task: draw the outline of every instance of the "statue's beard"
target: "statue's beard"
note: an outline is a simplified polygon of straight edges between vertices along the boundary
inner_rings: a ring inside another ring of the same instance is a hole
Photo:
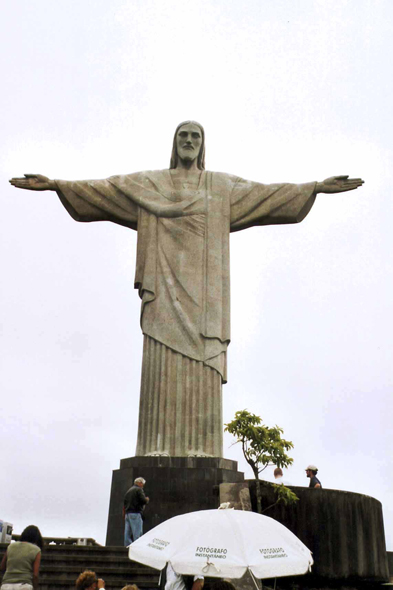
[[[195,153],[195,150],[190,150],[182,150],[181,156],[179,153],[179,158],[183,160],[184,161],[192,161],[197,159],[198,156],[199,155]]]

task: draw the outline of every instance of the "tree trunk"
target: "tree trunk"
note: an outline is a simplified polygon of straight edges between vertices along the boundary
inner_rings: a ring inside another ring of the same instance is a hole
[[[257,508],[257,512],[260,514],[262,514],[262,503],[261,492],[260,481],[257,474],[255,482],[256,484],[256,494]]]

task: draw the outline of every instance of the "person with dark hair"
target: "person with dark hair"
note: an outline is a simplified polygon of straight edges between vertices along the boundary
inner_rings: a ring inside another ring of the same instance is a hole
[[[105,583],[103,579],[97,577],[95,572],[88,570],[86,570],[80,574],[77,579],[75,583],[76,587],[76,590],[96,590],[105,588]]]
[[[43,545],[43,540],[39,528],[34,525],[30,525],[25,528],[20,537],[20,542],[28,542],[38,546],[42,551]]]
[[[316,476],[318,472],[318,468],[314,465],[309,465],[306,469],[306,476],[311,479],[310,480],[309,487],[312,488],[322,488],[321,482],[319,480]]]
[[[1,570],[4,574],[1,586],[1,590],[37,590],[38,586],[38,580],[41,557],[41,551],[43,547],[43,540],[39,529],[34,525],[30,525],[24,529],[20,537],[20,540],[9,545],[0,565]]]

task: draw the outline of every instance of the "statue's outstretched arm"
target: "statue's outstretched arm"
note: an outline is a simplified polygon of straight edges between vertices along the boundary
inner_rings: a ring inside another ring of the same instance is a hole
[[[15,186],[16,188],[20,188],[30,190],[44,191],[45,190],[56,190],[56,185],[54,181],[45,176],[38,174],[25,174],[24,177],[17,177],[13,178],[9,181],[11,185]]]
[[[334,176],[326,179],[322,182],[317,182],[315,189],[315,194],[322,193],[335,193],[348,191],[356,189],[361,186],[365,182],[359,178],[351,179],[347,176]]]

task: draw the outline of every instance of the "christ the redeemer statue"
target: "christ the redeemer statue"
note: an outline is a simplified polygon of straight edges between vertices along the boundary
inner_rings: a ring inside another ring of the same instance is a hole
[[[12,178],[10,183],[17,188],[56,191],[67,212],[77,221],[110,221],[138,231],[135,285],[141,299],[141,326],[144,337],[138,435],[136,455],[203,456],[222,457],[222,384],[226,382],[226,358],[230,335],[230,298],[229,233],[260,225],[296,223],[302,221],[310,210],[318,193],[333,193],[357,189],[364,181],[343,176],[332,177],[320,183],[264,185],[224,173],[205,171],[205,145],[204,130],[199,123],[188,121],[179,125],[175,132],[170,169],[114,176],[104,180],[71,181],[51,180],[41,175],[26,174],[24,178]]]

